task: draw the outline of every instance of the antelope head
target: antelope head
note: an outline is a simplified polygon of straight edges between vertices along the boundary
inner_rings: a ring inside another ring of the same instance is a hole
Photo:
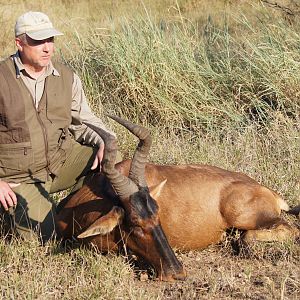
[[[158,279],[166,281],[181,280],[185,279],[186,275],[182,265],[176,257],[174,252],[170,246],[161,226],[159,218],[159,208],[156,201],[151,197],[145,177],[145,167],[150,149],[151,145],[151,137],[149,132],[146,128],[131,123],[115,116],[109,116],[113,119],[125,127],[132,133],[139,138],[139,142],[133,157],[128,178],[120,173],[115,167],[115,162],[118,148],[116,138],[110,134],[86,122],[84,123],[98,133],[104,141],[105,145],[105,150],[102,165],[102,170],[110,182],[120,200],[122,207],[114,208],[113,212],[116,222],[104,231],[113,230],[118,223],[126,246],[136,254],[150,263],[156,270]],[[100,234],[101,226],[99,226],[99,231],[93,226],[93,235]],[[82,233],[79,237],[86,237],[90,235],[89,228],[86,232]]]

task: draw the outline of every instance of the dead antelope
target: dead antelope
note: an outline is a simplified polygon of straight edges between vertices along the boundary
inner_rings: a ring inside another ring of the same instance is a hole
[[[59,207],[58,224],[64,237],[76,236],[86,243],[91,243],[103,251],[116,250],[124,245],[145,259],[157,269],[159,278],[163,280],[170,280],[184,277],[184,272],[180,264],[169,246],[184,249],[200,249],[220,241],[225,231],[230,228],[235,228],[247,231],[244,238],[249,242],[254,239],[267,240],[280,240],[290,238],[299,235],[299,231],[282,220],[280,216],[281,210],[289,210],[288,205],[277,193],[263,186],[244,174],[225,170],[217,167],[199,164],[189,165],[159,165],[146,163],[151,141],[147,129],[116,117],[112,117],[139,138],[140,142],[132,160],[123,161],[114,166],[116,147],[116,142],[114,138],[107,139],[102,132],[97,131],[105,139],[106,147],[106,153],[103,165],[103,173],[95,175],[75,194]],[[168,243],[165,238],[163,232],[167,235]]]
[[[158,212],[159,208],[155,200],[151,197],[145,178],[145,167],[151,144],[151,138],[147,129],[139,126],[131,126],[132,133],[139,137],[140,141],[128,170],[126,177],[114,167],[117,153],[117,141],[113,136],[88,124],[101,135],[105,143],[105,151],[103,159],[103,172],[91,178],[90,182],[84,186],[73,196],[59,206],[58,211],[57,223],[63,238],[69,238],[73,236],[83,239],[85,243],[92,243],[103,252],[116,250],[124,244],[136,254],[150,263],[157,271],[157,276],[160,280],[169,281],[177,279],[185,279],[186,273],[178,260],[169,244],[160,224]]]

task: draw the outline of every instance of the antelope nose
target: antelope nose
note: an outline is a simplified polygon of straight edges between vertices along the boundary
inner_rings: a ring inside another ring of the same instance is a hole
[[[186,279],[187,275],[186,271],[183,268],[181,271],[174,273],[164,274],[160,273],[156,279],[157,280],[159,280],[169,282],[173,282],[177,280],[184,281]]]
[[[173,275],[174,280],[178,280],[182,281],[186,280],[187,274],[185,270],[181,270],[183,271],[181,273],[177,273]]]

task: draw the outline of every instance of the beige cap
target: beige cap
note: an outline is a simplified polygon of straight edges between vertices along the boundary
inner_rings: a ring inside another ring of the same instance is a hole
[[[16,22],[15,29],[15,37],[25,33],[27,35],[31,38],[35,40],[43,40],[52,37],[62,35],[64,34],[53,28],[53,26],[48,16],[43,13],[39,12],[35,12],[29,11],[18,18]]]

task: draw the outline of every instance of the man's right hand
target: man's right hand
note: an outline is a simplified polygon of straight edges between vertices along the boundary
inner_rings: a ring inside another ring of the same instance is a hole
[[[2,205],[5,211],[8,211],[9,208],[17,205],[17,198],[15,193],[13,192],[12,188],[17,186],[21,184],[9,183],[8,183],[4,181],[0,181],[0,202]]]

